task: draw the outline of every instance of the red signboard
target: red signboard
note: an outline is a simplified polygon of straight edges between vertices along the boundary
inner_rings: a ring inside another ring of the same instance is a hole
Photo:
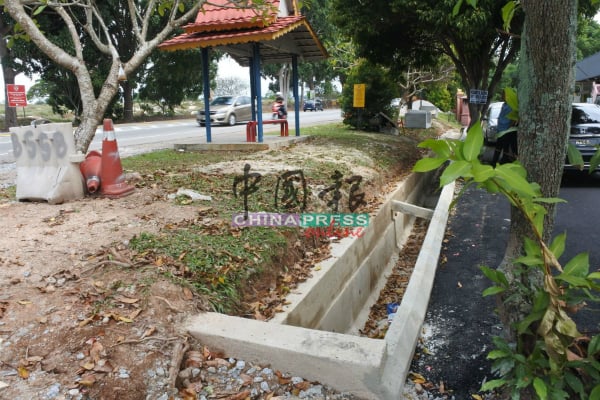
[[[23,107],[27,106],[27,100],[25,90],[25,86],[21,85],[7,84],[6,87],[8,102],[9,107],[23,106]]]

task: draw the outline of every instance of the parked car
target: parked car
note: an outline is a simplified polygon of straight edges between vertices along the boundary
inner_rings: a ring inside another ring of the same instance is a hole
[[[573,103],[572,108],[571,127],[570,129],[569,142],[575,146],[581,153],[584,163],[584,168],[589,170],[589,164],[590,160],[596,151],[596,146],[600,146],[600,106],[590,103]],[[565,170],[573,170],[580,168],[575,165],[569,164],[568,158],[565,164]]]
[[[317,99],[315,100],[309,100],[305,101],[303,107],[303,111],[308,111],[306,110],[315,111],[323,111],[323,105],[321,100]]]
[[[498,117],[500,113],[502,106],[503,102],[496,102],[490,104],[487,111],[485,115],[482,119],[482,127],[484,134],[484,144],[494,146],[497,141],[497,129]]]
[[[218,96],[209,104],[210,112],[210,118],[211,124],[229,125],[232,126],[239,122],[247,121],[251,120],[251,98],[248,96]],[[206,122],[205,114],[205,110],[203,109],[198,111],[196,116],[197,122],[200,126],[204,126]]]

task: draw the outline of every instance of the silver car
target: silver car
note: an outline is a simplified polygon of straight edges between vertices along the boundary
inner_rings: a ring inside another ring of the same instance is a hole
[[[485,115],[482,119],[482,127],[484,134],[484,141],[486,145],[494,145],[497,140],[497,131],[498,117],[502,108],[503,102],[496,102],[490,104],[488,109]]]
[[[217,96],[210,104],[210,118],[211,124],[229,125],[232,126],[239,122],[247,121],[251,120],[251,98],[248,96]],[[204,126],[206,121],[204,109],[198,111],[196,116],[197,122],[200,126]]]

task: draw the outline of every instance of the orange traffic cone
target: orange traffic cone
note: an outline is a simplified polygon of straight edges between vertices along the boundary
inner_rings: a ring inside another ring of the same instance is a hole
[[[90,151],[87,155],[85,159],[80,165],[80,170],[86,182],[87,189],[90,194],[95,194],[100,186],[100,180],[102,155],[97,151]]]
[[[111,119],[104,119],[103,124],[103,133],[104,133],[102,145],[101,180],[100,191],[105,196],[115,198],[131,194],[135,187],[126,184],[123,174],[123,171],[119,154],[112,121]]]

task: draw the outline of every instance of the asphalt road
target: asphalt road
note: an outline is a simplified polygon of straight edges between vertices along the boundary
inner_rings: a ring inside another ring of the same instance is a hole
[[[175,143],[197,138],[201,139],[206,138],[206,128],[198,126],[194,118],[185,120],[179,120],[143,123],[122,124],[114,125],[115,133],[121,155],[125,156],[139,152],[146,148],[170,148]],[[321,112],[299,112],[301,133],[303,127],[314,125],[342,121],[340,109],[328,109]],[[13,154],[12,144],[9,133],[0,133],[0,164],[14,164],[15,160]],[[229,135],[233,137],[245,138],[245,123],[240,123],[234,126],[213,126],[211,133],[213,138]],[[101,150],[102,146],[103,132],[102,125],[97,130],[94,138],[88,150]],[[295,112],[289,112],[288,117],[290,129],[294,129],[295,123]],[[274,125],[264,125],[265,132],[280,129]],[[262,118],[270,118],[269,114],[264,114]],[[4,168],[10,168],[10,166],[3,165]]]

